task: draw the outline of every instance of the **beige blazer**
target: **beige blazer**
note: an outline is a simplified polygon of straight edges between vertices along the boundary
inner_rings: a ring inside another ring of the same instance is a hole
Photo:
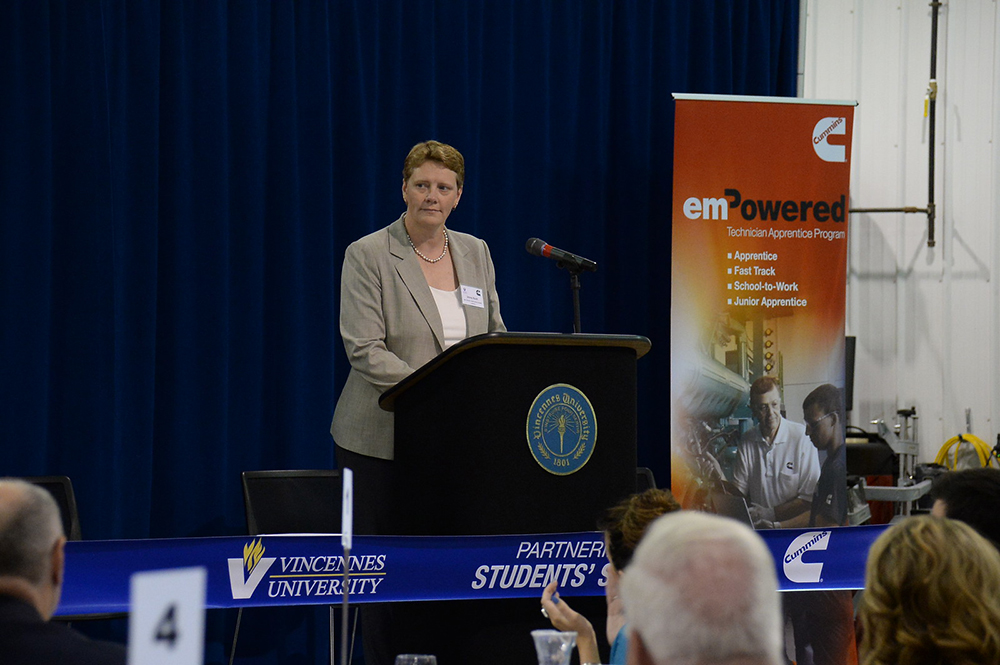
[[[389,226],[352,243],[346,251],[341,282],[340,331],[352,369],[337,403],[330,431],[338,446],[364,455],[391,460],[394,456],[393,414],[380,409],[377,402],[381,394],[444,350],[444,329],[438,310],[416,255],[408,242],[401,217]],[[470,235],[449,230],[449,248],[459,284],[482,289],[484,294],[484,307],[464,306],[468,336],[506,330],[500,314],[493,264],[486,243]]]

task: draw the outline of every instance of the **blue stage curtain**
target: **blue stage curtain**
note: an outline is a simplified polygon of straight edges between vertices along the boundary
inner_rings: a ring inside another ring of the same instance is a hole
[[[583,331],[647,335],[655,346],[639,365],[639,460],[668,483],[669,277],[673,92],[794,96],[798,42],[798,0],[588,0],[560,2],[517,0],[312,0],[271,2],[202,0],[0,0],[0,475],[67,474],[75,482],[85,539],[232,535],[245,531],[239,475],[245,469],[334,467],[328,424],[348,367],[337,329],[340,267],[347,243],[390,222],[402,212],[400,163],[412,144],[432,137],[456,145],[468,159],[463,203],[448,224],[487,239],[494,256],[504,317],[511,330],[570,332],[572,315],[568,276],[549,261],[526,255],[523,242],[532,235],[598,261],[600,272],[582,276]],[[323,662],[326,614],[320,609],[246,613],[240,662]],[[234,617],[210,617],[206,662],[225,662]],[[446,428],[459,410],[444,401],[426,426]]]
[[[449,225],[487,239],[494,255],[504,318],[511,330],[570,332],[572,316],[568,276],[550,262],[525,254],[524,241],[531,235],[598,261],[600,272],[582,276],[583,331],[641,334],[653,340],[653,352],[640,362],[640,462],[653,467],[661,485],[668,482],[669,275],[673,92],[795,95],[799,0],[591,0],[565,3],[518,0],[318,0],[259,2],[200,0],[3,0],[0,9],[0,474],[67,474],[75,481],[85,538],[126,538],[237,534],[244,530],[239,474],[244,469],[334,467],[328,425],[348,365],[338,333],[339,275],[345,245],[401,214],[401,161],[412,144],[431,137],[456,145],[468,159],[464,199]],[[426,426],[447,428],[458,411],[444,400]]]

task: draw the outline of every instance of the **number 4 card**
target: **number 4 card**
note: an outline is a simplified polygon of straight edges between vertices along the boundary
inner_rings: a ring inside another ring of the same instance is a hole
[[[128,654],[128,664],[135,665],[204,665],[204,622],[207,574],[203,567],[135,573],[131,579]]]

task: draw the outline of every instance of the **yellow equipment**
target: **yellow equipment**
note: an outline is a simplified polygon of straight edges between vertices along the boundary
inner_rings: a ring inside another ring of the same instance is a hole
[[[934,460],[936,464],[940,464],[945,466],[950,470],[954,470],[957,464],[959,448],[957,447],[953,455],[948,455],[952,447],[959,446],[963,443],[971,444],[976,452],[982,467],[988,467],[995,458],[992,458],[992,449],[981,439],[972,434],[960,434],[951,438],[942,446]]]

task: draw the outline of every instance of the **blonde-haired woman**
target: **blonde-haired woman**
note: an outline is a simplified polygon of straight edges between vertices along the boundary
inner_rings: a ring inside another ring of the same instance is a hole
[[[877,539],[870,551],[866,571],[866,585],[859,613],[862,633],[861,665],[980,665],[1000,662],[1000,552],[967,524],[945,518],[922,516],[907,519],[890,528]]]

